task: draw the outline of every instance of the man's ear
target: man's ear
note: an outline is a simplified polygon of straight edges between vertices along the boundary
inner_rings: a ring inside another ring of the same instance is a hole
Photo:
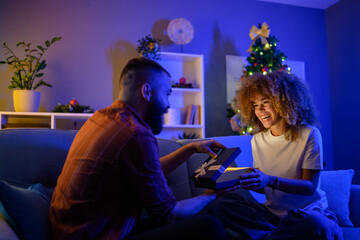
[[[142,97],[148,102],[149,102],[152,94],[152,90],[150,84],[146,83],[144,83],[141,88]]]

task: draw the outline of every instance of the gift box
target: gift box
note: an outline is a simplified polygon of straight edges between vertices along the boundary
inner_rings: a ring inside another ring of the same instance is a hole
[[[237,184],[241,175],[246,174],[252,172],[251,167],[240,167],[242,168],[234,167],[229,167],[231,164],[241,152],[240,148],[236,147],[237,148],[231,148],[221,149],[217,152],[218,156],[216,159],[209,157],[194,173],[191,178],[194,182],[196,187],[205,188],[215,189],[220,189],[224,188],[231,187]]]

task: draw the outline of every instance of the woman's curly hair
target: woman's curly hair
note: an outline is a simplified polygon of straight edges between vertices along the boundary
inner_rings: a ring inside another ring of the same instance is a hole
[[[290,74],[284,71],[275,71],[265,75],[257,74],[247,77],[237,95],[238,101],[238,105],[242,118],[243,124],[249,124],[254,126],[254,133],[262,132],[266,130],[255,114],[254,105],[255,95],[261,94],[268,98],[272,103],[276,112],[282,118],[287,122],[287,130],[285,134],[286,140],[295,141],[299,136],[301,126],[305,124],[314,125],[317,123],[317,118],[315,108],[312,101],[312,98],[305,83],[293,74]]]

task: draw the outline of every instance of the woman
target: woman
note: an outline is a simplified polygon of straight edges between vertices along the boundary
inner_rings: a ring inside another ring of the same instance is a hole
[[[221,197],[207,208],[206,212],[218,217],[229,231],[240,236],[254,239],[342,239],[342,233],[334,214],[327,209],[327,202],[325,194],[319,187],[319,175],[323,167],[322,152],[322,142],[319,130],[312,125],[316,122],[315,110],[308,90],[304,83],[294,75],[281,71],[277,71],[264,76],[260,74],[248,77],[238,95],[239,107],[244,123],[254,125],[254,136],[251,142],[253,157],[253,173],[241,176],[240,185],[243,189],[265,193],[267,201],[263,204],[251,202],[237,193],[231,193]]]

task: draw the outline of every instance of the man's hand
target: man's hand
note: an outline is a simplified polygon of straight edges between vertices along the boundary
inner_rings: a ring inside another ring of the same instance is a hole
[[[202,194],[205,195],[216,195],[214,196],[218,197],[226,193],[228,193],[238,189],[241,188],[240,185],[235,185],[235,186],[222,189],[216,190],[210,189],[206,189],[204,193]]]
[[[189,144],[196,153],[205,153],[209,154],[213,159],[217,158],[217,154],[214,151],[218,149],[221,149],[226,148],[224,145],[214,140],[205,140],[203,141],[196,141]]]
[[[167,155],[162,157],[160,160],[162,169],[165,175],[166,176],[175,169],[181,164],[185,161],[194,153],[206,153],[210,155],[212,157],[216,159],[217,155],[214,151],[218,149],[225,148],[227,148],[225,146],[218,142],[214,140],[203,140],[201,141],[195,141],[188,144]]]

